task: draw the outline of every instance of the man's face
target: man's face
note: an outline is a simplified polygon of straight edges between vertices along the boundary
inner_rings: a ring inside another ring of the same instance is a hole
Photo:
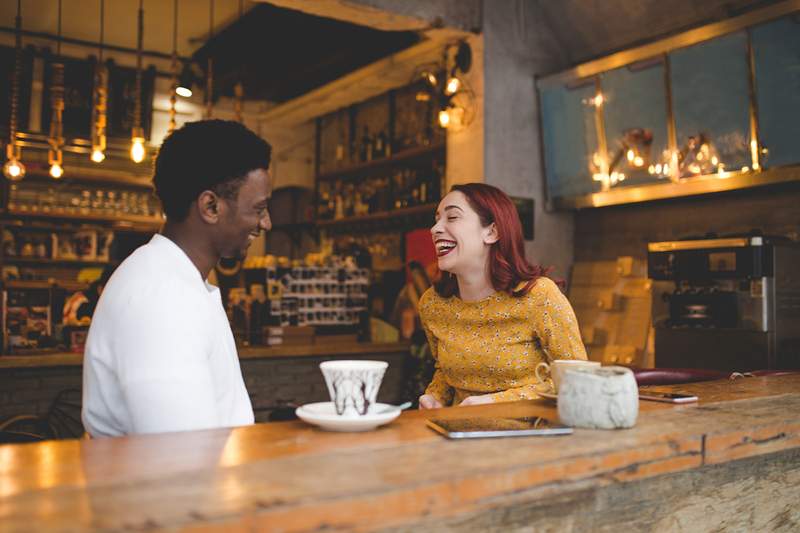
[[[268,170],[262,169],[255,169],[246,175],[235,198],[222,198],[221,201],[225,203],[225,208],[220,217],[218,248],[222,257],[240,259],[245,257],[248,249],[256,237],[263,231],[269,231],[272,227],[270,218],[267,208],[267,204],[271,194],[271,176]]]

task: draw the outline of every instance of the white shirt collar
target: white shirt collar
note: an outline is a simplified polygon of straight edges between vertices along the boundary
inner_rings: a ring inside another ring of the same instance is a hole
[[[204,290],[210,293],[218,291],[218,287],[214,286],[203,279],[198,269],[181,247],[170,239],[160,234],[154,234],[149,243],[169,258],[174,274],[178,275],[183,278],[193,281],[200,281]]]

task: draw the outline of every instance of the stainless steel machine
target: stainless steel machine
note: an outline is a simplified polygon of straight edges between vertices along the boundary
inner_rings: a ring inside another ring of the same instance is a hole
[[[737,237],[648,243],[648,274],[652,281],[653,322],[655,331],[655,359],[657,367],[701,368],[728,371],[744,371],[762,369],[800,369],[800,246],[786,239],[756,235]]]

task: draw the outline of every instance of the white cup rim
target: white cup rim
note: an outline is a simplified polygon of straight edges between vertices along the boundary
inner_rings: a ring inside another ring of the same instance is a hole
[[[366,360],[334,360],[320,363],[320,369],[324,370],[328,369],[333,370],[379,370],[388,368],[388,362],[384,361]]]

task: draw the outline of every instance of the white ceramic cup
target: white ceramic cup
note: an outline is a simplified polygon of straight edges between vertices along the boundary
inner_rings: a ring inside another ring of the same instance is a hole
[[[361,360],[338,360],[322,362],[320,366],[332,401],[335,407],[337,415],[353,417],[366,415],[370,406],[375,404],[378,391],[385,372],[388,367],[388,363],[383,361]]]
[[[537,380],[541,383],[550,387],[553,393],[557,393],[565,371],[569,369],[582,368],[596,368],[601,366],[601,362],[582,360],[576,360],[567,359],[563,360],[555,360],[550,363],[542,362],[537,365],[535,369],[535,373]],[[549,375],[543,375],[546,371]]]
[[[631,369],[619,366],[609,366],[593,369],[584,367],[566,371],[563,376],[558,397],[558,411],[561,422],[572,427],[605,429],[630,428],[634,426],[637,420],[639,404],[637,383]]]

